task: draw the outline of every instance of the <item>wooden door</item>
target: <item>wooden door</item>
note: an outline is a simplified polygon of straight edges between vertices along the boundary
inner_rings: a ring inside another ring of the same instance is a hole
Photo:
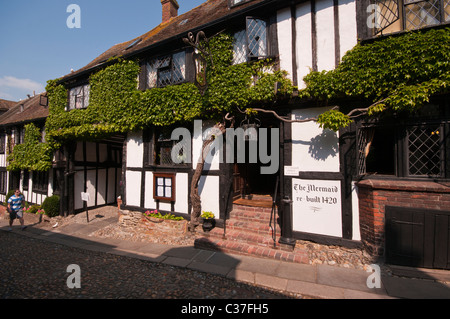
[[[446,269],[450,269],[450,212],[446,211],[428,210],[386,206],[386,263],[415,267]]]

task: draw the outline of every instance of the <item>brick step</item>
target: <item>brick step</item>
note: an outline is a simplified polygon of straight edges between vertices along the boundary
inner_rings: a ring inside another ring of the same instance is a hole
[[[259,234],[262,235],[271,235],[273,232],[273,220],[270,225],[268,220],[249,220],[233,218],[228,220],[226,225],[227,230],[236,230]],[[275,228],[276,233],[279,234],[281,230],[280,226],[276,223]]]
[[[271,213],[262,212],[256,211],[250,212],[248,211],[234,210],[230,212],[230,219],[237,219],[249,221],[254,221],[259,222],[257,221],[263,222],[268,224],[270,222],[271,218]],[[279,218],[276,212],[275,214],[275,218]]]
[[[261,234],[241,230],[229,229],[228,226],[225,233],[226,237],[226,240],[230,242],[238,242],[245,243],[257,246],[268,247],[279,249],[281,248],[278,242],[280,237],[280,233],[278,232],[275,237],[275,244],[271,233]],[[215,228],[206,234],[203,234],[203,236],[213,239],[223,239],[224,230],[221,228]]]
[[[210,237],[203,237],[195,240],[194,245],[196,248],[222,252],[226,253],[243,255],[248,256],[252,256],[264,258],[268,258],[283,261],[307,264],[309,260],[306,250],[301,249],[297,249],[290,251],[279,249],[275,249],[268,247],[264,247],[243,242],[233,241]]]

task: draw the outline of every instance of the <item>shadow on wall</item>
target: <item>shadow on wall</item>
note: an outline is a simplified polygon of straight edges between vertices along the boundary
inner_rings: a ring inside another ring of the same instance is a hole
[[[314,137],[309,141],[293,140],[292,143],[295,144],[308,145],[309,147],[308,153],[316,160],[321,161],[326,161],[330,157],[336,157],[338,153],[338,138],[336,132],[329,130],[323,130],[322,133]]]

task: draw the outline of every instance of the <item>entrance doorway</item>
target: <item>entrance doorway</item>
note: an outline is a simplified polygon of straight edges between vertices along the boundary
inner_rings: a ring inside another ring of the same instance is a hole
[[[276,129],[279,127],[273,122],[269,122],[263,127],[257,127],[256,130],[257,135],[256,140],[245,140],[245,163],[238,163],[236,155],[237,151],[235,147],[235,160],[233,172],[233,179],[234,199],[256,200],[260,201],[266,199],[272,202],[272,197],[275,191],[276,183],[279,172],[279,140],[273,141],[274,137],[270,135],[271,129]],[[274,173],[266,174],[261,168],[270,166],[272,163],[267,161],[267,156],[272,161],[276,160],[278,166]],[[262,129],[266,130],[267,134],[261,134]],[[257,152],[257,154],[250,154],[250,152]],[[255,143],[251,148],[250,143]]]

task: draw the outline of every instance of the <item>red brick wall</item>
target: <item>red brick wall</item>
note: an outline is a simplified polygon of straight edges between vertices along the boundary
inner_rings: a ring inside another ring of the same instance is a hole
[[[372,180],[368,179],[358,183],[359,195],[359,203],[360,225],[361,238],[368,252],[375,256],[382,256],[384,252],[385,210],[385,206],[390,206],[420,208],[435,210],[450,210],[450,183],[420,182],[412,181]]]
[[[168,21],[172,18],[177,16],[178,14],[178,10],[179,6],[176,0],[161,0],[162,8],[162,21],[163,23]]]

